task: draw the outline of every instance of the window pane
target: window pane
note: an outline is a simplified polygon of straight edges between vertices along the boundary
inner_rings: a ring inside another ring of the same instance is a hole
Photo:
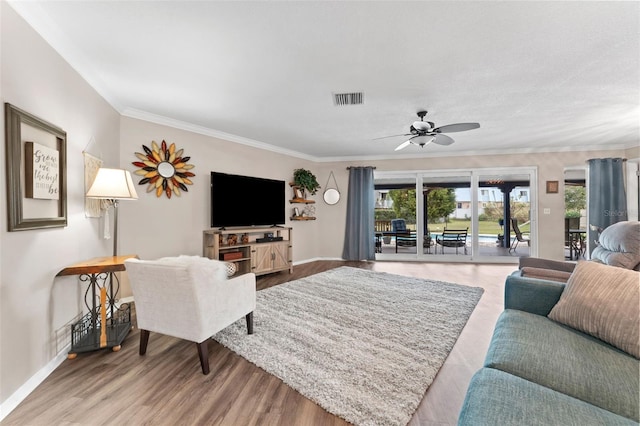
[[[416,254],[417,238],[416,233],[417,227],[415,177],[391,177],[375,179],[375,197],[376,201],[375,210],[375,227],[376,249],[378,253],[387,254]]]
[[[479,175],[478,210],[478,248],[481,256],[528,256],[530,252],[530,199],[529,176],[525,174],[507,174],[503,175]]]
[[[470,242],[472,213],[471,208],[471,201],[470,176],[443,173],[439,176],[423,176],[424,221],[426,230],[424,234],[423,254],[437,256],[447,255],[454,256],[471,256],[472,248]]]

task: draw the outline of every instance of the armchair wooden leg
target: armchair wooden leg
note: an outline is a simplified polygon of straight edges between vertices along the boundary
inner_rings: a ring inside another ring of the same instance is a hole
[[[252,334],[254,333],[253,328],[253,311],[252,311],[245,316],[247,325],[248,334]]]
[[[204,342],[196,343],[203,374],[206,375],[210,372],[209,366],[208,355],[208,338]]]
[[[139,355],[145,355],[149,338],[150,332],[147,330],[142,330],[141,328],[140,333],[140,338]]]

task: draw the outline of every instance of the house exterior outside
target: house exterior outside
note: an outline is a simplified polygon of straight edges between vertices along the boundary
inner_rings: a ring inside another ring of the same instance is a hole
[[[478,215],[484,215],[486,207],[493,207],[502,210],[504,204],[503,199],[503,193],[497,188],[483,188],[479,190],[477,199]],[[456,219],[467,219],[472,217],[471,200],[470,190],[466,188],[455,188],[456,200],[456,210],[448,217]],[[516,187],[510,194],[510,200],[513,202],[530,203],[530,189],[527,187]]]

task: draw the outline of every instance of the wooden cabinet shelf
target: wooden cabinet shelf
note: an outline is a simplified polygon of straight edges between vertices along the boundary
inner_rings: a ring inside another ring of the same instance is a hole
[[[292,252],[292,227],[273,227],[257,228],[245,228],[218,230],[212,229],[203,231],[203,256],[213,259],[236,263],[238,275],[252,272],[259,275],[286,270],[293,273]],[[240,240],[244,234],[249,242],[231,244],[225,243],[233,234]],[[229,259],[224,259],[225,253],[233,253],[242,252],[241,257]],[[274,235],[274,240],[261,242],[256,240],[263,238],[267,232]]]
[[[291,219],[289,220],[298,221],[303,221],[316,220],[316,217],[302,216],[294,216],[289,218]]]
[[[312,200],[304,198],[304,192],[300,190],[300,188],[291,182],[289,185],[292,187],[294,196],[289,202],[291,204],[303,204],[307,205],[311,204],[315,204],[315,200]],[[290,218],[290,220],[295,221],[303,221],[316,220],[316,218],[311,215],[315,214],[315,206],[310,206],[309,208],[305,207],[304,216],[300,215],[300,212],[297,207],[293,209],[293,214]]]

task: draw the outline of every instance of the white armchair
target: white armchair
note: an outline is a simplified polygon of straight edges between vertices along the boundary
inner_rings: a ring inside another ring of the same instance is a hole
[[[196,343],[203,374],[209,374],[208,349],[208,341],[210,337],[239,319],[245,315],[249,335],[253,333],[253,314],[256,304],[256,281],[253,272],[229,279],[226,276],[226,268],[225,263],[198,256],[180,256],[149,261],[134,259],[128,259],[125,264],[134,298],[137,323],[140,333],[140,355],[145,355],[150,332],[155,332],[191,341]]]

